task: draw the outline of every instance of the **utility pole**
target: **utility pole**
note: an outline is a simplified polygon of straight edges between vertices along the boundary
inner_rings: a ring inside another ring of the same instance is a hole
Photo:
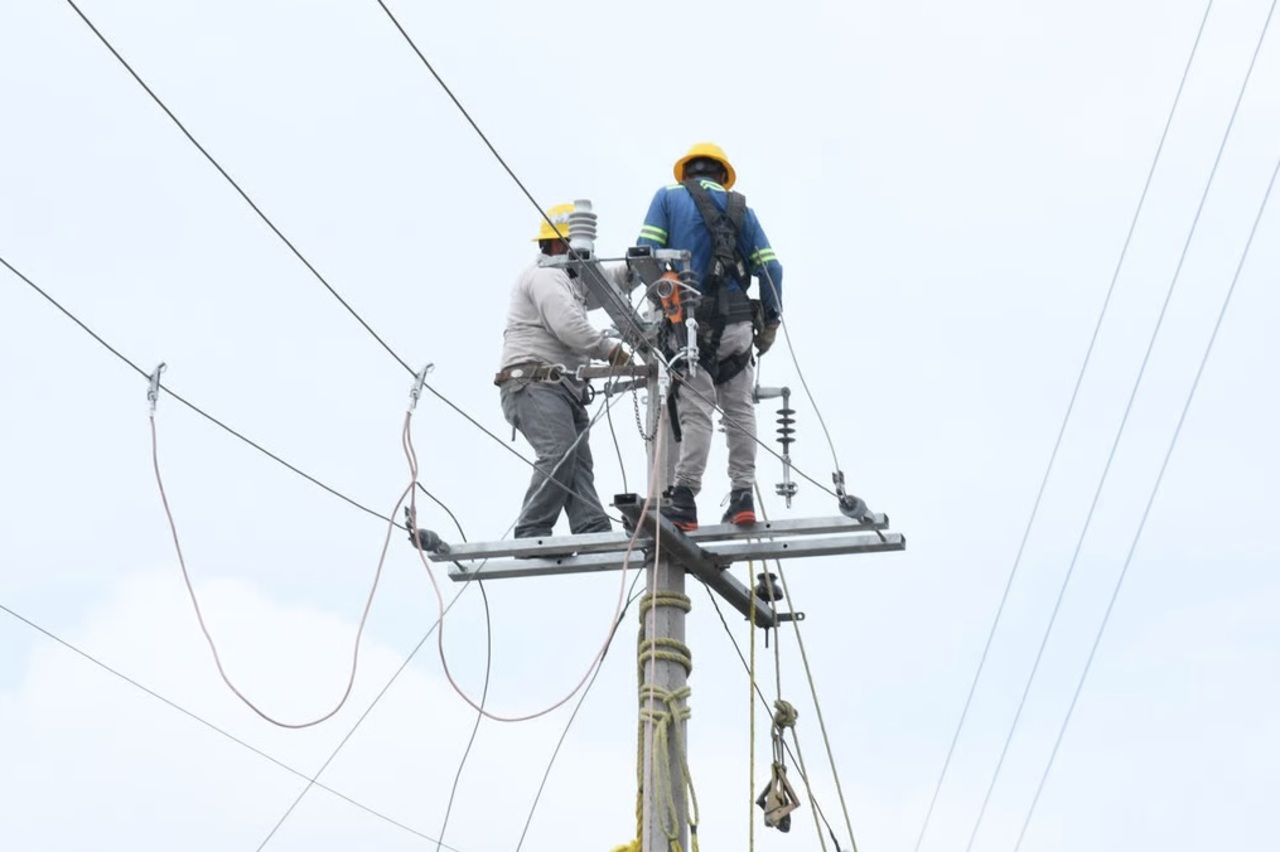
[[[645,554],[649,594],[643,609],[639,711],[643,731],[640,852],[671,852],[674,843],[687,852],[690,848],[684,774],[688,741],[686,704],[689,657],[686,639],[686,576],[691,574],[760,628],[776,628],[786,621],[803,619],[803,613],[782,613],[729,572],[732,562],[904,550],[903,535],[887,531],[888,517],[869,512],[860,500],[845,493],[842,473],[834,475],[840,516],[757,523],[742,527],[726,524],[704,525],[689,533],[682,532],[660,514],[660,502],[671,468],[664,413],[670,383],[666,365],[651,357],[647,363],[622,367],[588,367],[576,372],[577,379],[629,376],[632,383],[643,382],[648,392],[648,470],[658,489],[647,501],[638,494],[618,494],[613,502],[635,532],[616,532],[447,545],[450,579],[458,582],[618,570],[628,566],[627,549]],[[644,320],[594,257],[595,217],[589,202],[579,201],[569,220],[570,254],[561,261],[578,274],[595,301],[607,311],[623,339],[640,355],[654,350],[663,318]],[[628,267],[649,289],[655,288],[669,265],[689,261],[689,252],[635,248],[628,253]],[[784,459],[784,484],[778,488],[789,504],[794,491],[788,453]],[[419,531],[419,541],[440,541],[431,531]],[[696,348],[685,351],[686,361],[696,361]],[[790,395],[786,388],[759,396]]]
[[[672,842],[678,842],[680,850],[689,850],[683,750],[688,734],[686,703],[688,670],[677,654],[663,655],[656,652],[686,645],[686,610],[679,602],[686,601],[684,568],[673,561],[671,552],[658,547],[647,562],[649,611],[642,611],[645,660],[640,667],[640,700],[643,712],[641,852],[669,852]],[[668,457],[672,449],[666,446],[665,399],[669,384],[655,375],[647,381],[649,434],[654,435],[647,448],[648,481],[658,483],[658,493],[651,495],[651,507],[660,510],[660,496],[667,483]],[[668,734],[659,742],[656,720],[665,716]],[[660,771],[668,781],[664,788],[657,782]],[[658,696],[670,699],[659,706]],[[666,453],[657,452],[661,442]]]

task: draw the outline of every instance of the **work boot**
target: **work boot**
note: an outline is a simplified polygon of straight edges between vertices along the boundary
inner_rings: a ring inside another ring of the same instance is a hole
[[[661,514],[672,522],[674,526],[686,532],[696,530],[698,526],[696,505],[692,490],[686,486],[674,486],[664,495],[667,499],[661,509]]]
[[[733,489],[730,495],[728,507],[723,516],[722,523],[740,525],[750,525],[756,523],[753,495],[751,489]]]

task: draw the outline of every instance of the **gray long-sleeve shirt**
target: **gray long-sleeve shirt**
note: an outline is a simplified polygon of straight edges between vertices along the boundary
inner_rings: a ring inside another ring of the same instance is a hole
[[[596,305],[588,303],[588,294],[580,279],[571,278],[563,268],[543,266],[541,257],[521,274],[512,288],[499,369],[530,362],[562,365],[571,371],[595,358],[606,361],[616,342],[587,321],[587,309]],[[616,283],[625,276],[621,270],[615,270],[612,275]]]

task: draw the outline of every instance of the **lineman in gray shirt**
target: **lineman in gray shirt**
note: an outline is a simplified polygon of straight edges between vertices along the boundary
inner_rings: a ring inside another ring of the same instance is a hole
[[[574,371],[594,358],[616,364],[627,364],[631,356],[626,347],[594,327],[587,319],[587,309],[596,307],[582,283],[562,267],[544,265],[547,259],[567,252],[568,215],[573,209],[572,203],[551,207],[535,241],[540,243],[541,255],[517,280],[511,292],[500,369],[494,380],[501,390],[501,405],[506,420],[523,434],[537,454],[536,466],[514,532],[515,538],[549,537],[563,508],[573,534],[610,531],[610,523],[595,488],[593,466],[588,434],[589,420],[583,398],[586,386],[573,380]]]

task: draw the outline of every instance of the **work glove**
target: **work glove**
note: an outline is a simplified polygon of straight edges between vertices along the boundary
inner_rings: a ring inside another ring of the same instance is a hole
[[[774,343],[776,339],[779,324],[775,323],[770,325],[765,325],[754,337],[754,344],[757,350],[758,354],[762,355],[766,353]]]
[[[632,352],[628,349],[624,343],[620,342],[614,346],[609,355],[608,363],[613,366],[624,366],[632,362],[633,356]]]

